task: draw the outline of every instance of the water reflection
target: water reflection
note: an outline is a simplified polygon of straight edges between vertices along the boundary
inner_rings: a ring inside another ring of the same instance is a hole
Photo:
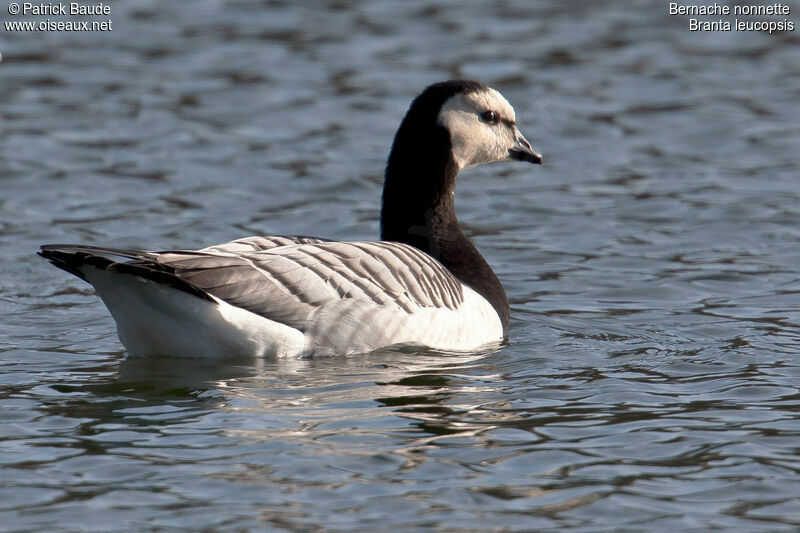
[[[480,362],[487,354],[455,355],[388,352],[366,356],[321,358],[300,360],[251,360],[218,362],[177,358],[126,358],[121,361],[113,378],[96,378],[87,383],[58,383],[50,386],[64,398],[44,408],[49,415],[91,419],[92,425],[120,422],[123,418],[127,424],[148,424],[163,417],[165,423],[186,422],[186,416],[202,416],[211,410],[256,411],[262,414],[304,412],[309,409],[322,409],[326,423],[334,422],[338,411],[343,418],[358,417],[350,411],[379,406],[421,422],[426,422],[426,413],[432,417],[455,413],[454,409],[445,406],[463,386],[475,392],[475,373],[481,370]],[[306,424],[301,431],[313,431],[315,426]],[[133,414],[150,413],[138,419]],[[491,380],[499,376],[487,376],[481,378]],[[439,429],[433,433],[442,434],[446,429]]]

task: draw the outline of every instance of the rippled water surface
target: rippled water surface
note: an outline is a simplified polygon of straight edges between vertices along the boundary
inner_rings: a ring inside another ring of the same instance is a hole
[[[667,2],[380,2],[128,1],[112,2],[112,33],[0,32],[0,451],[0,529],[69,531],[501,529],[599,531],[684,530],[797,531],[800,519],[800,30],[781,34],[688,32],[686,18],[667,16]],[[502,278],[514,307],[510,346],[467,358],[403,352],[299,361],[234,361],[218,365],[186,360],[127,361],[109,316],[88,285],[38,260],[33,251],[45,241],[152,247],[198,247],[251,234],[312,234],[341,239],[375,238],[383,164],[395,129],[412,97],[430,82],[457,76],[480,79],[500,89],[514,105],[524,133],[545,156],[546,166],[495,165],[463,173],[457,197],[460,219]]]

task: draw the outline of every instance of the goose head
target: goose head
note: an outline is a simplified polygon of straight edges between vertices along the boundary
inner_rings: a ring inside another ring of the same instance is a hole
[[[450,80],[429,85],[411,104],[396,134],[386,166],[381,217],[381,239],[407,243],[431,254],[445,246],[447,240],[460,240],[463,236],[455,215],[454,196],[458,172],[481,164],[506,161],[525,161],[541,165],[543,156],[535,151],[517,127],[514,109],[499,92],[479,82],[467,80]]]
[[[449,97],[443,102],[437,117],[437,124],[449,132],[452,155],[459,170],[467,169],[482,164],[516,160],[542,164],[542,155],[533,149],[531,145],[517,127],[515,111],[509,103],[497,90],[476,82],[464,82],[465,88]]]

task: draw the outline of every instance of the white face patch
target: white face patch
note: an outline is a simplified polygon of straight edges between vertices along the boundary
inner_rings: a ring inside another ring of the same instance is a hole
[[[515,123],[515,112],[505,98],[495,90],[490,88],[488,90],[466,94],[458,94],[445,101],[438,115],[437,123],[450,131],[453,157],[461,170],[487,163],[512,160],[508,150],[515,146],[518,132]],[[492,125],[480,116],[487,111],[493,111],[499,120]]]

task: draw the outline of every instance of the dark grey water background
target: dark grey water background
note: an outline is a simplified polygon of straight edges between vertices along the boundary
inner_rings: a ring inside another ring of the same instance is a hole
[[[0,530],[380,530],[441,528],[600,531],[798,530],[800,518],[800,29],[790,33],[690,33],[686,17],[670,17],[664,1],[328,2],[112,1],[112,33],[9,32],[0,29],[0,341]],[[394,131],[411,98],[428,83],[456,76],[478,78],[499,88],[516,107],[520,125],[545,158],[546,166],[497,165],[463,173],[457,197],[460,218],[503,280],[513,305],[511,346],[472,359],[389,353],[365,357],[204,364],[197,361],[127,361],[105,309],[88,286],[34,257],[36,246],[49,241],[148,247],[198,247],[250,234],[312,234],[341,239],[375,238],[382,169]],[[789,19],[800,21],[797,2]]]

